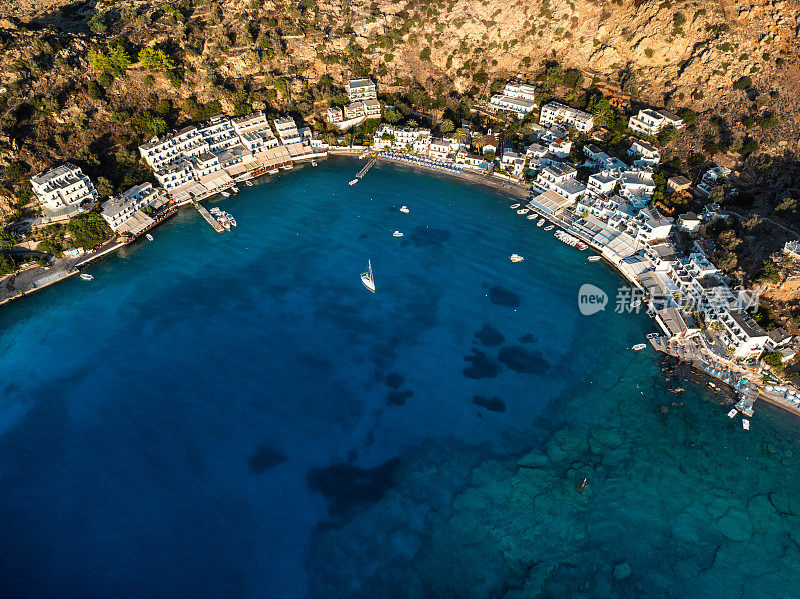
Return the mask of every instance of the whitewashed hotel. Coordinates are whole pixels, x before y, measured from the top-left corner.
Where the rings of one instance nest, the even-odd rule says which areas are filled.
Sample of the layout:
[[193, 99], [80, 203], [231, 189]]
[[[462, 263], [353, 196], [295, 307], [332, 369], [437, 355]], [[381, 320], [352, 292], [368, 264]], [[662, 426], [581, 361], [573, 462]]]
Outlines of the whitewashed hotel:
[[69, 163], [65, 164], [31, 178], [32, 189], [38, 200], [46, 216], [53, 218], [70, 216], [81, 211], [81, 204], [98, 201], [99, 196], [90, 179], [76, 166]]
[[646, 135], [656, 135], [663, 129], [668, 126], [672, 126], [679, 129], [684, 126], [683, 120], [679, 117], [667, 111], [648, 109], [644, 109], [639, 111], [637, 115], [631, 116], [628, 123], [629, 128], [634, 131]]
[[367, 100], [368, 99], [377, 99], [377, 85], [371, 80], [367, 78], [361, 78], [359, 79], [350, 79], [346, 87], [347, 93], [351, 102]]
[[571, 108], [558, 102], [551, 102], [541, 108], [540, 118], [539, 123], [544, 126], [550, 126], [554, 125], [565, 126], [572, 126], [582, 133], [588, 133], [594, 126], [592, 115], [583, 111]]
[[131, 187], [119, 196], [113, 197], [103, 203], [101, 215], [115, 232], [126, 227], [137, 211], [144, 207], [160, 203], [163, 190], [154, 188], [150, 182]]

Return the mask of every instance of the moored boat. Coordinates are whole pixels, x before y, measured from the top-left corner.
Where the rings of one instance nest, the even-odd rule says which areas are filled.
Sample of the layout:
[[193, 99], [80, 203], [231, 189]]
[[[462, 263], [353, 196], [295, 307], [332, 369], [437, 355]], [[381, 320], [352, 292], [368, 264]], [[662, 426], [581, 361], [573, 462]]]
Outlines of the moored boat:
[[537, 215], [535, 214], [529, 214], [526, 218], [529, 220], [535, 220], [537, 217]]
[[350, 181], [349, 181], [348, 185], [352, 186], [356, 184], [359, 180], [356, 178]]
[[519, 208], [521, 209], [517, 210], [517, 214], [524, 215], [522, 214], [527, 214], [528, 211], [530, 211], [526, 208]]
[[81, 273], [80, 276], [81, 279], [86, 281], [90, 281], [94, 280], [94, 276], [90, 274], [86, 273]]
[[521, 256], [515, 253], [509, 257], [512, 262], [519, 262], [524, 261], [524, 257]]
[[644, 350], [647, 346], [647, 344], [643, 343], [638, 343], [640, 344], [635, 344], [632, 348], [633, 351], [640, 351]]
[[221, 194], [224, 197], [229, 197], [230, 195], [230, 193], [226, 191], [222, 191]]
[[537, 227], [542, 227], [545, 223], [546, 222], [544, 218], [541, 218], [537, 223]]
[[510, 206], [511, 209], [516, 209], [520, 207], [522, 205], [519, 203], [515, 203]]
[[588, 257], [587, 260], [591, 262], [596, 262], [600, 260], [601, 260], [601, 256], [597, 255], [592, 255]]
[[737, 412], [738, 411], [734, 408], [727, 413], [728, 417], [732, 419], [733, 418], [736, 416]]
[[747, 419], [742, 418], [742, 426], [744, 430], [750, 430], [750, 421]]
[[316, 160], [312, 160], [311, 163], [312, 167], [317, 167], [317, 163]]
[[544, 228], [545, 231], [552, 231], [555, 227], [555, 226], [551, 224]]
[[145, 236], [148, 241], [152, 241], [154, 240], [153, 236], [149, 233], [147, 233], [146, 236]]

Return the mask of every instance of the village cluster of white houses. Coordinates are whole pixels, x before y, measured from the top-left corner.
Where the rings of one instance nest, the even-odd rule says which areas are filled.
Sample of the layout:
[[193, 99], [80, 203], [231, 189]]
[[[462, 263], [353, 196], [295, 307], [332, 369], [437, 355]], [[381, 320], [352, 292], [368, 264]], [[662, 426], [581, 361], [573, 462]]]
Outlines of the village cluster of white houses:
[[[533, 127], [536, 139], [521, 152], [502, 147], [492, 133], [472, 138], [472, 145], [482, 149], [483, 155], [469, 152], [469, 133], [436, 137], [426, 128], [382, 125], [374, 135], [374, 149], [410, 152], [470, 169], [488, 171], [496, 164], [500, 172], [519, 178], [525, 171], [537, 173], [531, 184], [529, 207], [540, 214], [560, 218], [570, 223], [570, 231], [590, 241], [632, 280], [637, 281], [656, 318], [671, 335], [682, 337], [702, 334], [694, 315], [702, 314], [706, 325], [716, 324], [714, 337], [703, 336], [704, 342], [722, 360], [758, 358], [764, 350], [788, 351], [786, 335], [768, 333], [756, 323], [745, 310], [750, 307], [747, 294], [730, 288], [724, 275], [711, 262], [699, 234], [702, 225], [720, 216], [717, 205], [708, 205], [702, 214], [686, 213], [675, 218], [663, 216], [650, 203], [656, 188], [653, 169], [661, 160], [659, 149], [646, 140], [632, 138], [627, 161], [609, 155], [592, 143], [585, 145], [579, 166], [593, 170], [587, 178], [579, 177], [576, 165], [567, 160], [573, 149], [568, 128], [573, 127], [581, 133], [589, 133], [593, 127], [592, 115], [553, 101], [541, 108], [539, 123]], [[667, 126], [682, 127], [681, 119], [665, 111], [643, 110], [632, 120], [634, 131], [652, 136]], [[507, 86], [504, 94], [492, 97], [492, 104], [501, 109], [517, 99], [533, 102], [533, 86], [511, 84]], [[678, 231], [693, 238], [694, 244], [688, 256], [681, 256], [670, 240]], [[716, 166], [703, 176], [703, 183], [712, 187], [730, 175], [730, 170]], [[692, 182], [677, 175], [668, 181], [668, 187], [676, 193], [684, 192]], [[520, 106], [521, 115], [528, 106]]]
[[[139, 147], [141, 156], [153, 169], [158, 186], [147, 183], [135, 186], [103, 203], [101, 214], [113, 231], [135, 235], [152, 225], [153, 221], [145, 212], [149, 208], [157, 209], [167, 202], [180, 203], [204, 197], [232, 186], [235, 181], [291, 167], [294, 162], [326, 153], [327, 145], [307, 127], [298, 127], [294, 119], [288, 116], [271, 120], [260, 110], [247, 115], [233, 118], [218, 115], [201, 124], [188, 126], [160, 137], [154, 138]], [[99, 200], [98, 194], [89, 178], [77, 167], [68, 163], [31, 178], [31, 184], [46, 217], [56, 220], [73, 216], [94, 206]]]

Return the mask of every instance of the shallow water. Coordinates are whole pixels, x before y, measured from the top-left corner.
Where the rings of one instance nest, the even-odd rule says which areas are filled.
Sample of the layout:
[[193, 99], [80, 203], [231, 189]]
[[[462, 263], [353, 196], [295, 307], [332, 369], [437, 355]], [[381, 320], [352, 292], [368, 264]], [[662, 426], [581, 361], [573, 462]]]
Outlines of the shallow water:
[[[646, 316], [603, 311], [587, 318], [576, 310], [579, 285], [592, 282], [614, 297], [619, 277], [508, 209], [508, 202], [488, 191], [413, 170], [379, 164], [354, 188], [345, 184], [363, 164], [350, 159], [332, 159], [279, 176], [219, 203], [240, 223], [235, 231], [218, 236], [196, 213], [187, 209], [154, 232], [155, 242], [140, 242], [90, 267], [96, 281], [70, 280], [0, 309], [0, 578], [5, 596], [274, 597], [787, 596], [800, 579], [798, 543], [797, 422], [761, 407], [748, 434], [701, 384], [666, 379], [657, 355], [627, 349], [654, 328]], [[359, 283], [370, 258], [378, 292], [370, 295]], [[507, 260], [514, 251], [527, 257], [521, 264]], [[587, 477], [585, 493], [575, 489]]]

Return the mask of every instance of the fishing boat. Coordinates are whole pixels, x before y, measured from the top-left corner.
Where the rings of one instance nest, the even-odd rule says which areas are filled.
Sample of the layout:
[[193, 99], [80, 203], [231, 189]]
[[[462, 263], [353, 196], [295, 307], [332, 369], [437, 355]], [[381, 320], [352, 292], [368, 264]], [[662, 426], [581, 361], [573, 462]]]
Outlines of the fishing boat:
[[372, 268], [371, 265], [371, 259], [368, 262], [368, 271], [361, 274], [361, 281], [365, 288], [369, 290], [370, 292], [375, 293], [375, 287]]
[[521, 256], [515, 253], [510, 256], [510, 260], [513, 262], [519, 262], [524, 261], [524, 257]]
[[81, 273], [80, 276], [81, 279], [86, 281], [90, 281], [94, 280], [94, 276], [90, 274], [86, 273]]
[[537, 215], [535, 214], [529, 214], [526, 218], [529, 220], [535, 220], [537, 217]]
[[750, 421], [747, 419], [742, 418], [742, 426], [744, 430], [750, 430]]
[[587, 260], [591, 262], [596, 262], [600, 260], [601, 258], [601, 256], [597, 255], [592, 255], [588, 257]]
[[518, 214], [522, 215], [527, 213], [530, 210], [526, 208], [522, 208], [518, 210], [517, 209], [517, 214]]
[[734, 408], [727, 413], [728, 417], [732, 419], [733, 418], [736, 416], [737, 412], [738, 411]]
[[516, 203], [510, 206], [511, 209], [516, 209], [520, 207], [521, 205], [520, 203]]
[[352, 186], [359, 182], [357, 178], [353, 179], [354, 180], [349, 181], [348, 185]]
[[641, 351], [643, 350], [648, 346], [644, 343], [641, 343], [634, 345], [632, 348], [633, 351]]
[[543, 226], [545, 222], [546, 222], [544, 218], [541, 218], [537, 223], [537, 227], [539, 227]]
[[399, 208], [399, 210], [400, 212], [408, 214], [410, 211], [408, 207], [404, 205]]
[[146, 236], [145, 236], [148, 241], [153, 241], [154, 239], [152, 235], [148, 233], [147, 232]]
[[393, 232], [393, 237], [402, 237], [405, 235], [401, 232], [396, 230], [396, 231]]
[[545, 231], [552, 231], [555, 227], [555, 226], [551, 224], [544, 228]]

